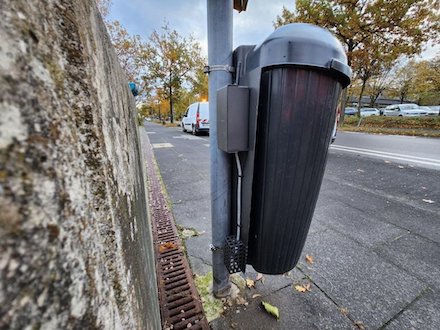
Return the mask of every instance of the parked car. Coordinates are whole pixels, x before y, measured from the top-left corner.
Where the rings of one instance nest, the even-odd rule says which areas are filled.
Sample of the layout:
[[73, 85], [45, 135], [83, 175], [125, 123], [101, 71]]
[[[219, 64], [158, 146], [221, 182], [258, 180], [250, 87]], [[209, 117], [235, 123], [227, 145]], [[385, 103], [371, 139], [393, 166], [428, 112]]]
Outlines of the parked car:
[[420, 107], [416, 104], [410, 103], [406, 104], [399, 104], [391, 105], [386, 107], [384, 112], [384, 116], [413, 116], [411, 117], [418, 116], [426, 116], [427, 112], [418, 108]]
[[437, 107], [437, 109], [436, 109], [433, 107], [424, 106], [420, 106], [419, 108], [425, 111], [426, 111], [427, 114], [425, 115], [430, 116], [438, 116], [439, 114], [439, 110], [438, 108], [440, 108], [440, 107]]
[[357, 111], [357, 109], [353, 107], [346, 107], [344, 112], [345, 116], [352, 116], [356, 115]]
[[360, 112], [361, 117], [375, 116], [379, 116], [380, 114], [379, 110], [375, 108], [362, 108], [361, 107]]
[[440, 114], [440, 105], [436, 106], [429, 106], [430, 109], [436, 111], [439, 116]]
[[209, 133], [209, 102], [197, 102], [190, 105], [187, 109], [182, 119], [182, 123], [181, 124], [183, 133], [188, 131], [192, 132], [193, 136], [203, 132]]

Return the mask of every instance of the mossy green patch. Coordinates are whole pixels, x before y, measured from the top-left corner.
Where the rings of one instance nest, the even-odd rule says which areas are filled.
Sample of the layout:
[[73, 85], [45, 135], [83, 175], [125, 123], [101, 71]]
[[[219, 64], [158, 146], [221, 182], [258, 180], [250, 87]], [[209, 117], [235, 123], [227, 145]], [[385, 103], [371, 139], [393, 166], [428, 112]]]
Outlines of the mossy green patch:
[[215, 319], [219, 317], [223, 311], [223, 304], [221, 300], [217, 299], [213, 296], [212, 291], [213, 278], [212, 271], [203, 276], [195, 275], [195, 284], [201, 298], [206, 318], [210, 322]]
[[57, 65], [55, 61], [54, 61], [50, 58], [46, 57], [45, 59], [45, 63], [44, 63], [46, 68], [49, 72], [54, 83], [57, 91], [61, 94], [59, 95], [64, 95], [64, 84], [65, 78], [63, 70]]
[[180, 238], [184, 240], [191, 237], [199, 236], [200, 234], [198, 231], [193, 228], [187, 228], [180, 226], [178, 226], [179, 234]]
[[201, 234], [196, 230], [193, 228], [186, 228], [176, 223], [175, 222], [178, 233], [180, 240], [181, 238], [182, 244], [182, 249], [188, 259], [186, 244], [186, 239], [191, 237], [198, 236]]

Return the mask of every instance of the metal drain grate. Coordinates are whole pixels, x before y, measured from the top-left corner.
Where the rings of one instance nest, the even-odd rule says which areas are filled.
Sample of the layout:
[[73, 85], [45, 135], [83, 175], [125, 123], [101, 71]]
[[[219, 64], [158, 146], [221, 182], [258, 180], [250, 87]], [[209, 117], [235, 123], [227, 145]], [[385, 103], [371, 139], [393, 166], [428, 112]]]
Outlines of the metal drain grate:
[[147, 147], [147, 168], [149, 200], [152, 219], [153, 236], [156, 260], [156, 267], [162, 323], [162, 329], [209, 329], [209, 325], [204, 315], [200, 298], [194, 284], [193, 277], [187, 260], [184, 255], [181, 243], [177, 233], [170, 210], [168, 209], [165, 197], [162, 192], [160, 181], [154, 165], [154, 157], [150, 144]]

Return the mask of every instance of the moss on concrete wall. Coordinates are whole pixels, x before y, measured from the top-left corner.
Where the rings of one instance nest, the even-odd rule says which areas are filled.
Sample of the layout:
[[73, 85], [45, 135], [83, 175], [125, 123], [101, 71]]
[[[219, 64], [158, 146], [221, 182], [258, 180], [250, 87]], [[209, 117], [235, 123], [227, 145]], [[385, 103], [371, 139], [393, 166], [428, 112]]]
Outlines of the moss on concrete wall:
[[139, 153], [135, 106], [124, 76], [111, 46], [103, 23], [93, 0], [1, 0], [0, 5], [0, 328], [32, 329], [156, 328], [160, 325], [149, 219], [147, 215], [141, 159]]

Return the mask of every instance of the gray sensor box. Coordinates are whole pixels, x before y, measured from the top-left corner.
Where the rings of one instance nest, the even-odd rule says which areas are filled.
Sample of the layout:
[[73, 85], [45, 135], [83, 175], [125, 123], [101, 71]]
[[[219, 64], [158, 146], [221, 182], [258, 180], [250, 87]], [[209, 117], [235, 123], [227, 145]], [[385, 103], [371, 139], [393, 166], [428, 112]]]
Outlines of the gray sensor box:
[[228, 153], [233, 153], [248, 150], [248, 133], [249, 101], [249, 88], [244, 86], [232, 85], [227, 85], [217, 91], [217, 129], [218, 147], [222, 150]]

